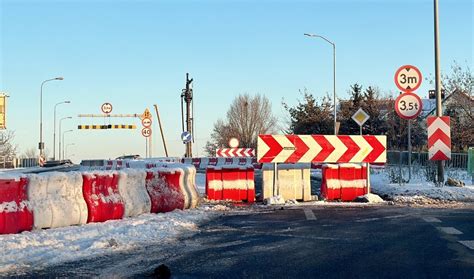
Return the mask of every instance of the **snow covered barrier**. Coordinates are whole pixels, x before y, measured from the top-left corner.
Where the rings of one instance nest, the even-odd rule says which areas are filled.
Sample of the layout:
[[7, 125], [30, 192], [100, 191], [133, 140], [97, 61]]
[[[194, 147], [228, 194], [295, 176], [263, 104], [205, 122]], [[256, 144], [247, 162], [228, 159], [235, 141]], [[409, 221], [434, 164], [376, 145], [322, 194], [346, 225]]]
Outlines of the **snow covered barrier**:
[[206, 193], [208, 194], [208, 198], [214, 200], [225, 200], [255, 202], [254, 171], [252, 165], [225, 165], [223, 166], [208, 166], [206, 170]]
[[178, 209], [184, 210], [185, 206], [185, 197], [182, 192], [180, 184], [182, 185], [184, 173], [181, 169], [165, 168], [158, 168], [156, 169], [147, 170], [146, 179], [146, 188], [151, 200], [151, 213], [160, 213], [169, 212]]
[[341, 198], [341, 184], [339, 180], [339, 166], [336, 164], [323, 164], [321, 169], [322, 169], [321, 195], [324, 199], [329, 200], [336, 200]]
[[95, 172], [93, 173], [83, 173], [83, 194], [88, 210], [88, 217], [87, 222], [104, 222], [108, 220], [122, 219], [124, 215], [124, 203], [118, 189], [118, 181], [119, 177], [117, 172]]
[[27, 196], [33, 210], [34, 218], [34, 229], [62, 227], [73, 225], [86, 224], [88, 214], [87, 205], [83, 197], [83, 193], [82, 189], [83, 181], [81, 173], [77, 172], [59, 173], [61, 172], [49, 172], [51, 173], [32, 174], [27, 176], [29, 181], [27, 189]]
[[150, 213], [151, 209], [151, 201], [147, 191], [145, 183], [146, 181], [146, 170], [127, 169], [125, 170], [119, 171], [119, 179], [118, 186], [119, 192], [122, 197], [124, 201], [125, 207], [124, 217], [130, 217], [137, 216], [144, 213]]
[[311, 199], [310, 170], [311, 168], [310, 164], [278, 164], [277, 179], [276, 189], [274, 189], [274, 168], [273, 164], [264, 164], [262, 168], [263, 185], [263, 199], [265, 199], [278, 195], [282, 196], [284, 200], [295, 200], [310, 201]]
[[0, 178], [0, 234], [5, 234], [16, 233], [24, 231], [30, 231], [33, 226], [33, 214], [29, 207], [26, 190], [28, 181], [25, 177], [6, 177], [4, 178]]
[[182, 168], [184, 172], [183, 183], [185, 194], [185, 208], [196, 208], [198, 204], [199, 200], [199, 196], [196, 185], [196, 169], [194, 166], [186, 165], [181, 165], [181, 169]]

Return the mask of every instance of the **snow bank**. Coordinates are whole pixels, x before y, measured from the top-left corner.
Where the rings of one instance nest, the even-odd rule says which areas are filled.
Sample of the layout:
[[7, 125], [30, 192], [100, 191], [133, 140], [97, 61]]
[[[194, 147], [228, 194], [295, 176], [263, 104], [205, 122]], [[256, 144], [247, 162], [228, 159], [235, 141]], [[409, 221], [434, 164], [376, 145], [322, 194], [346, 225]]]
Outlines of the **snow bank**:
[[114, 220], [103, 223], [91, 223], [86, 225], [29, 232], [11, 235], [0, 235], [0, 250], [3, 254], [0, 258], [0, 275], [5, 276], [17, 276], [31, 268], [39, 268], [54, 264], [75, 260], [88, 259], [108, 253], [133, 249], [139, 245], [150, 244], [156, 244], [175, 241], [180, 233], [193, 233], [198, 231], [198, 224], [212, 217], [215, 213], [210, 210], [190, 210], [188, 211], [176, 211], [165, 214], [145, 214], [132, 219]]
[[124, 217], [128, 217], [137, 216], [146, 213], [150, 213], [151, 207], [151, 201], [146, 189], [145, 183], [146, 175], [146, 171], [144, 170], [126, 169], [128, 170], [119, 171], [119, 179], [118, 186], [119, 192], [122, 197], [124, 201], [125, 206], [125, 210]]
[[72, 225], [85, 224], [87, 221], [88, 213], [87, 206], [83, 198], [82, 185], [83, 184], [82, 175], [78, 172], [71, 172], [65, 173], [55, 172], [27, 175], [29, 182], [27, 190], [27, 194], [34, 216], [34, 229], [62, 227]]
[[378, 172], [380, 173], [371, 174], [371, 191], [385, 198], [393, 199], [398, 196], [419, 196], [426, 197], [431, 199], [464, 202], [474, 202], [474, 186], [458, 187], [448, 187], [450, 186], [437, 187], [432, 183], [426, 181], [420, 180], [410, 183], [400, 185], [394, 183], [390, 183], [388, 176], [385, 172]]

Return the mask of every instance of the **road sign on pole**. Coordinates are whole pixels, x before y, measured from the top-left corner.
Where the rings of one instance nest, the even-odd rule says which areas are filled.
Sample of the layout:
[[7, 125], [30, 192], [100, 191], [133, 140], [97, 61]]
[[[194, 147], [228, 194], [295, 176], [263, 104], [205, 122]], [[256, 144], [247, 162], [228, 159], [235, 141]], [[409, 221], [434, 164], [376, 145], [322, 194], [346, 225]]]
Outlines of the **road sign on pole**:
[[142, 122], [143, 127], [148, 128], [150, 128], [152, 123], [152, 120], [149, 118], [144, 118], [143, 117]]
[[360, 135], [362, 135], [362, 128], [363, 124], [371, 117], [361, 108], [359, 108], [359, 110], [355, 113], [354, 114], [351, 118], [360, 126]]
[[395, 101], [395, 110], [398, 115], [402, 118], [408, 120], [418, 117], [422, 110], [422, 106], [423, 106], [422, 102], [420, 98], [417, 94], [410, 92], [404, 93], [398, 96]]
[[105, 104], [102, 104], [101, 108], [102, 112], [106, 114], [110, 114], [112, 112], [113, 108], [112, 104], [108, 103], [103, 103]]
[[152, 115], [148, 108], [147, 107], [141, 117], [141, 119], [148, 118], [150, 118], [151, 120], [152, 116]]
[[403, 92], [412, 92], [419, 88], [422, 82], [422, 75], [420, 71], [417, 67], [410, 65], [404, 65], [399, 68], [396, 72], [394, 78], [396, 86]]
[[436, 161], [440, 161], [447, 160], [451, 159], [451, 144], [450, 121], [450, 116], [437, 117], [433, 116], [427, 118], [428, 128], [428, 142], [429, 156], [429, 160]]
[[141, 130], [143, 131], [141, 131], [143, 136], [148, 138], [149, 137], [151, 136], [152, 132], [153, 131], [149, 128], [146, 128], [146, 127]]
[[191, 133], [190, 133], [187, 131], [186, 131], [181, 134], [181, 138], [183, 142], [184, 144], [185, 142], [185, 144], [190, 142], [192, 141], [192, 137]]

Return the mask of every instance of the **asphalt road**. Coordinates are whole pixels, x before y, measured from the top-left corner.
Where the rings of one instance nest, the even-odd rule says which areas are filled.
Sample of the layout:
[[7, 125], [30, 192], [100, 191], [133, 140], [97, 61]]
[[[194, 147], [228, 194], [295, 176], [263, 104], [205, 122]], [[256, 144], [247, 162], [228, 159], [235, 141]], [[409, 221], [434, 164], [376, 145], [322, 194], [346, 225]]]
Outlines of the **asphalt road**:
[[179, 240], [179, 245], [170, 244], [144, 247], [125, 253], [31, 271], [26, 277], [52, 277], [99, 276], [152, 277], [154, 268], [161, 264], [167, 264], [174, 278], [447, 278], [474, 278], [474, 208], [454, 209], [417, 208], [389, 206], [365, 207], [335, 207], [307, 206], [302, 207], [268, 210], [256, 213], [222, 216], [203, 226], [200, 233], [192, 236], [186, 236]]

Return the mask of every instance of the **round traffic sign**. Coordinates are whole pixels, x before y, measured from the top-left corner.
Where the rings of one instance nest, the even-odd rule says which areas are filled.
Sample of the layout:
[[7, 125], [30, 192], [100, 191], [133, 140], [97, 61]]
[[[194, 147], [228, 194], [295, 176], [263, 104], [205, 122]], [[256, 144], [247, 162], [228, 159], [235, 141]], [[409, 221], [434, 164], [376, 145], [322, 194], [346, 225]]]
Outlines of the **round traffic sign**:
[[404, 93], [398, 96], [395, 101], [395, 110], [398, 115], [402, 118], [407, 120], [416, 118], [421, 113], [422, 109], [422, 102], [419, 96], [411, 92], [407, 92], [409, 93]]
[[228, 143], [229, 147], [232, 148], [236, 148], [238, 147], [240, 143], [238, 139], [234, 137], [232, 139], [231, 137]]
[[404, 65], [399, 68], [395, 73], [394, 80], [396, 85], [401, 91], [406, 92], [412, 92], [419, 88], [422, 82], [422, 75], [420, 71], [417, 67], [410, 65]]
[[148, 128], [152, 125], [152, 120], [149, 118], [144, 118], [143, 117], [142, 122], [143, 127]]
[[152, 133], [152, 130], [149, 128], [146, 127], [141, 130], [143, 131], [141, 131], [143, 136], [146, 137], [150, 137]]
[[191, 142], [192, 138], [191, 132], [190, 134], [188, 131], [186, 131], [181, 134], [181, 138], [183, 142], [183, 143], [187, 143]]
[[111, 113], [113, 108], [112, 104], [108, 103], [103, 103], [105, 104], [102, 104], [101, 108], [102, 112], [106, 114], [110, 114]]

